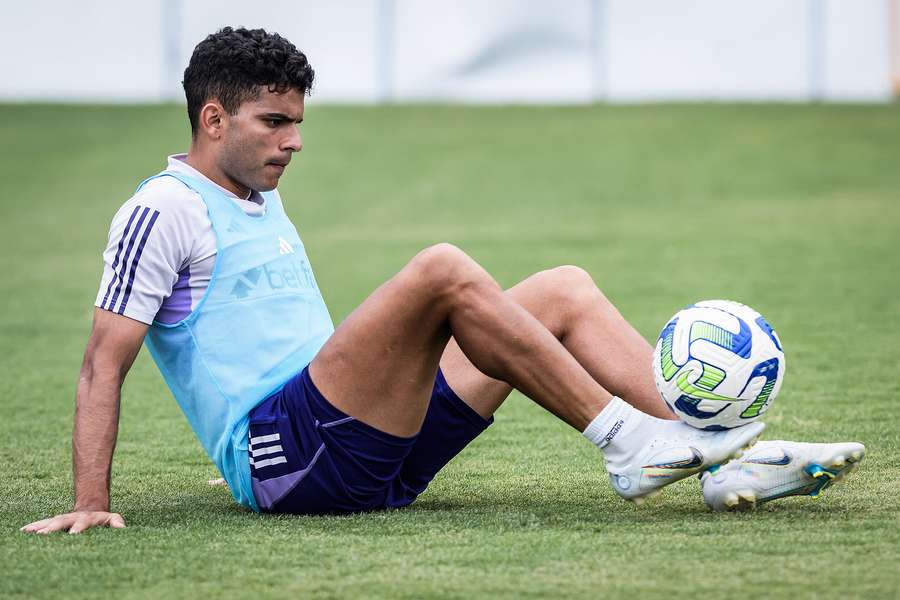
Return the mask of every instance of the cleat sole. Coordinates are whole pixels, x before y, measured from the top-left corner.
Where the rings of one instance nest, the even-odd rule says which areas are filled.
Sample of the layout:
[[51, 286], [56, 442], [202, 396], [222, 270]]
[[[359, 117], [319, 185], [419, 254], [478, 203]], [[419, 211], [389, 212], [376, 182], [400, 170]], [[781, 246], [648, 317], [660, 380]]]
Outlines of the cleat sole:
[[[820, 497], [822, 491], [831, 484], [839, 473], [826, 468], [816, 463], [811, 463], [803, 469], [807, 474], [819, 481], [819, 485], [809, 492], [809, 496], [816, 498]], [[844, 464], [841, 458], [841, 464]]]
[[734, 510], [749, 510], [755, 508], [756, 504], [756, 496], [754, 492], [748, 488], [744, 490], [740, 490], [736, 492], [738, 497], [738, 503]]
[[625, 499], [637, 506], [641, 506], [647, 501], [660, 495], [662, 490], [660, 489], [656, 489], [639, 496], [636, 496]]
[[832, 479], [838, 474], [816, 463], [811, 463], [804, 469], [806, 473], [815, 478], [827, 478]]
[[756, 493], [749, 489], [743, 489], [735, 491], [728, 492], [723, 499], [724, 506], [719, 508], [719, 510], [740, 511], [750, 510], [756, 508]]

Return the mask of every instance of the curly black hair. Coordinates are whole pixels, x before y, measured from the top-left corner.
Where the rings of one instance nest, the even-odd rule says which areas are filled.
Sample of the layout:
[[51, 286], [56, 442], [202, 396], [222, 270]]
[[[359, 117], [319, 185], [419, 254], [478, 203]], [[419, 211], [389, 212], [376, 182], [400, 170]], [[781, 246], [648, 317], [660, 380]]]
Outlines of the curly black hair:
[[270, 91], [282, 93], [292, 88], [306, 94], [310, 92], [314, 77], [314, 71], [309, 64], [306, 56], [289, 41], [276, 33], [269, 33], [262, 29], [251, 29], [226, 27], [207, 37], [196, 46], [184, 74], [183, 86], [186, 94], [188, 115], [193, 135], [197, 133], [200, 110], [205, 103], [212, 99], [218, 100], [229, 114], [235, 114], [242, 103], [259, 97], [259, 86], [266, 85]]

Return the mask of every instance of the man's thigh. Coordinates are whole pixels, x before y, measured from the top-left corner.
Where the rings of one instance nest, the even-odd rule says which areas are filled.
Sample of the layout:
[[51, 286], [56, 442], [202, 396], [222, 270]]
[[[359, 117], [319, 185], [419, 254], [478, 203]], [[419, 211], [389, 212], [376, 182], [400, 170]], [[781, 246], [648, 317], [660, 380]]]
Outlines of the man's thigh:
[[[317, 388], [336, 408], [372, 426], [397, 436], [413, 436], [419, 431], [427, 410], [439, 364], [452, 389], [482, 417], [488, 418], [510, 393], [511, 387], [506, 383], [486, 376], [471, 363], [450, 335], [442, 316], [434, 310], [432, 296], [416, 294], [414, 261], [374, 292], [341, 324], [310, 365], [310, 375]], [[552, 321], [552, 307], [543, 292], [547, 279], [538, 274], [519, 283], [504, 293], [547, 325]]]
[[361, 421], [393, 435], [407, 437], [414, 435], [419, 431], [427, 408], [440, 359], [450, 335], [447, 321], [449, 308], [445, 293], [455, 281], [481, 268], [459, 250], [447, 245], [439, 245], [420, 252], [396, 275], [376, 290], [340, 325], [310, 365], [310, 374], [316, 386], [335, 407]]
[[379, 288], [340, 325], [310, 365], [310, 375], [322, 394], [338, 409], [374, 427], [398, 436], [412, 436], [419, 430], [442, 352], [449, 334], [440, 331], [440, 324], [431, 320], [426, 306], [418, 299], [407, 294], [400, 274]]

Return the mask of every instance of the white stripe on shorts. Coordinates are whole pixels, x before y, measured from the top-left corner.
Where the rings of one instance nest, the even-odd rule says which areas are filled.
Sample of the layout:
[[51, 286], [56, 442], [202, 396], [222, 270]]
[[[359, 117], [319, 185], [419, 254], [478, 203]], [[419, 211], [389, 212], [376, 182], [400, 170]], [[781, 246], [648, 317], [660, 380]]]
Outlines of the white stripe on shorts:
[[253, 457], [270, 454], [273, 454], [284, 451], [281, 445], [272, 446], [264, 447], [257, 449], [252, 449], [251, 454]]
[[250, 438], [250, 444], [257, 444], [278, 441], [280, 440], [280, 433], [274, 433], [274, 434], [259, 436]]
[[282, 464], [287, 462], [287, 459], [283, 456], [257, 461], [255, 461], [252, 457], [249, 459], [250, 465], [254, 466], [257, 469], [272, 465]]

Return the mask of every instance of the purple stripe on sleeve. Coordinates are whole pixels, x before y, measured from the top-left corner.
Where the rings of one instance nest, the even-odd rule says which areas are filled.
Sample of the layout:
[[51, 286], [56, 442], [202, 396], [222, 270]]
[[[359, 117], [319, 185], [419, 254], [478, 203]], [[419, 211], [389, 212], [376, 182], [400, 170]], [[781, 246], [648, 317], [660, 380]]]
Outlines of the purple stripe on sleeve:
[[129, 230], [134, 219], [141, 207], [138, 204], [134, 209], [129, 218], [126, 226], [119, 241], [115, 257], [111, 267], [113, 274], [111, 278], [102, 302], [101, 303], [101, 308], [105, 308], [105, 305], [108, 298], [114, 282], [117, 280], [117, 274], [116, 270], [124, 244], [126, 237], [128, 236]]
[[178, 273], [178, 278], [173, 287], [171, 295], [164, 300], [155, 317], [158, 322], [169, 324], [176, 323], [187, 317], [191, 311], [192, 301], [191, 288], [189, 283], [190, 279], [190, 264]]
[[136, 225], [131, 234], [122, 262], [120, 271], [118, 274], [118, 282], [116, 288], [110, 301], [106, 308], [108, 310], [113, 311], [121, 290], [121, 286], [124, 281], [128, 265], [128, 260], [137, 238], [138, 233], [141, 229], [143, 223], [150, 209], [149, 207], [143, 209]]
[[118, 310], [118, 314], [123, 314], [130, 296], [139, 262], [143, 250], [148, 237], [159, 215], [159, 211], [154, 211], [145, 229], [140, 241], [131, 265], [131, 270], [128, 283], [124, 293], [122, 301]]

